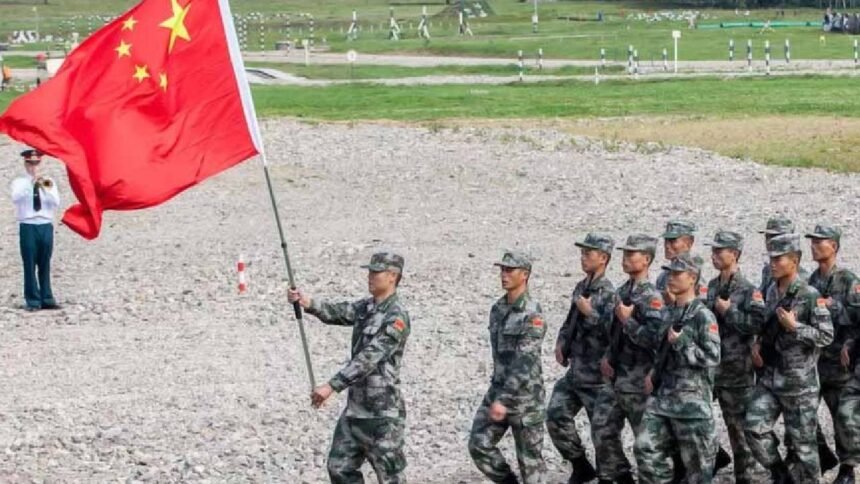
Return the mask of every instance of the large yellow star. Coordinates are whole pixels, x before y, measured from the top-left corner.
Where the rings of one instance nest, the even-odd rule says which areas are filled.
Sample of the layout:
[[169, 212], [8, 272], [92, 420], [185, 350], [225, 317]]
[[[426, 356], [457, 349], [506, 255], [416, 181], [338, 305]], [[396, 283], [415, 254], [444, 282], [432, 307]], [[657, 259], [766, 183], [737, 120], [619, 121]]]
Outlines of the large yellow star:
[[178, 0], [171, 0], [172, 11], [173, 15], [172, 17], [162, 22], [159, 26], [170, 29], [171, 31], [168, 52], [171, 52], [177, 38], [180, 38], [187, 41], [191, 40], [190, 36], [184, 24], [184, 21], [190, 9], [190, 4], [189, 4], [183, 8], [179, 3]]
[[149, 73], [148, 73], [146, 65], [140, 66], [135, 65], [135, 72], [132, 77], [140, 83], [145, 79], [150, 77]]
[[124, 56], [130, 56], [130, 50], [132, 46], [131, 44], [126, 44], [122, 39], [120, 44], [115, 50], [118, 54], [118, 58], [122, 58]]
[[165, 73], [160, 73], [159, 76], [159, 86], [163, 89], [161, 90], [166, 91], [168, 86], [168, 81], [167, 74]]
[[123, 25], [122, 30], [133, 30], [134, 27], [137, 22], [133, 17], [129, 17], [129, 18], [124, 21], [123, 20]]

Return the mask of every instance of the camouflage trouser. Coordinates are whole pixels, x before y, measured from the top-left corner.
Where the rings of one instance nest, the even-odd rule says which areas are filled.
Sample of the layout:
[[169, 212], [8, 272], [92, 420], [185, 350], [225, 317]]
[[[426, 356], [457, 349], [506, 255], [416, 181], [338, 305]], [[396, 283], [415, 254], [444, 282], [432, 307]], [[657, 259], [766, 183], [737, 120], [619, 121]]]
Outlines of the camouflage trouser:
[[[830, 413], [834, 429], [834, 438], [836, 449], [836, 453], [840, 460], [844, 460], [846, 445], [844, 439], [845, 433], [841, 428], [843, 424], [841, 420], [838, 416], [842, 392], [846, 382], [823, 382], [822, 380], [820, 395]], [[828, 445], [820, 424], [817, 427], [817, 441], [819, 445]]]
[[736, 479], [745, 479], [749, 482], [753, 482], [757, 472], [757, 462], [752, 454], [745, 435], [745, 417], [748, 405], [750, 401], [754, 387], [748, 386], [746, 387], [715, 387], [715, 394], [718, 400], [727, 429], [733, 454], [734, 475]]
[[555, 446], [563, 458], [570, 461], [585, 455], [585, 450], [576, 427], [575, 416], [584, 408], [590, 423], [592, 419], [595, 399], [600, 387], [584, 387], [577, 388], [569, 377], [565, 374], [555, 385], [547, 409], [547, 417], [546, 424], [547, 430]]
[[860, 389], [856, 385], [856, 379], [854, 384], [844, 387], [839, 400], [838, 412], [836, 418], [841, 423], [837, 428], [837, 439], [844, 444], [843, 453], [839, 455], [843, 464], [851, 466], [856, 466], [860, 465]]
[[635, 435], [638, 433], [645, 407], [646, 398], [644, 394], [623, 393], [615, 391], [611, 386], [607, 386], [598, 394], [592, 420], [592, 433], [597, 453], [598, 472], [600, 479], [612, 480], [622, 474], [630, 471], [630, 465], [623, 451], [604, 454], [601, 450], [613, 447], [620, 447], [621, 436], [626, 418], [630, 423]]
[[512, 470], [497, 446], [510, 427], [515, 441], [516, 453], [523, 484], [538, 484], [544, 481], [545, 467], [542, 450], [544, 428], [542, 412], [537, 411], [515, 414], [510, 409], [507, 418], [499, 422], [494, 422], [489, 419], [489, 407], [492, 403], [486, 395], [474, 418], [468, 446], [471, 457], [478, 469], [494, 482], [501, 482]]
[[816, 440], [818, 392], [788, 396], [775, 394], [770, 390], [759, 383], [755, 388], [747, 409], [745, 429], [748, 444], [758, 462], [768, 469], [779, 460], [778, 439], [773, 428], [780, 414], [782, 414], [785, 426], [786, 439], [797, 459], [789, 463], [792, 476], [795, 482], [804, 483], [818, 482], [820, 471]]
[[657, 414], [649, 409], [644, 414], [639, 433], [636, 438], [634, 449], [639, 468], [639, 484], [673, 483], [673, 469], [670, 463], [671, 457], [679, 451], [686, 471], [686, 483], [708, 484], [712, 482], [714, 462], [716, 451], [714, 418], [686, 419], [672, 418]]
[[330, 480], [334, 484], [362, 484], [364, 480], [360, 469], [366, 458], [375, 470], [379, 484], [405, 484], [406, 479], [403, 473], [406, 466], [405, 456], [403, 452], [404, 440], [403, 436], [404, 428], [403, 422], [397, 419], [380, 418], [376, 419], [357, 419], [341, 416], [337, 424], [333, 438], [327, 465]]

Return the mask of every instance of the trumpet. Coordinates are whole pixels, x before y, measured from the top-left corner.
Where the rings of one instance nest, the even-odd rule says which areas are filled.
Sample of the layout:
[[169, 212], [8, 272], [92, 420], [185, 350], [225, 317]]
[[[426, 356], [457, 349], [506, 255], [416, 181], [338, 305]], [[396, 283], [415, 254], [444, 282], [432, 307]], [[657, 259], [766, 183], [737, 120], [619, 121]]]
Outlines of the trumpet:
[[52, 188], [53, 184], [52, 180], [49, 178], [40, 177], [37, 181], [36, 183], [44, 188], [48, 189]]

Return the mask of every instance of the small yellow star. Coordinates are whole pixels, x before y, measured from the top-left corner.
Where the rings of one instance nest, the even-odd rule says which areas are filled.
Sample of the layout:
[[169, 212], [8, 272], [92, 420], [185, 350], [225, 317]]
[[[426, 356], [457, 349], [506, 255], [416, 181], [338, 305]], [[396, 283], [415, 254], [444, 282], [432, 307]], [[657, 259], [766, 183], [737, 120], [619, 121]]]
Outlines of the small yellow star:
[[135, 25], [138, 21], [133, 18], [134, 17], [129, 17], [129, 18], [124, 21], [123, 20], [123, 25], [122, 30], [133, 30]]
[[140, 83], [145, 79], [150, 77], [149, 73], [147, 72], [147, 68], [144, 64], [143, 66], [135, 66], [135, 72], [132, 77]]
[[130, 56], [130, 52], [132, 45], [130, 44], [126, 44], [122, 39], [120, 44], [115, 50], [118, 54], [118, 58], [122, 58], [124, 56]]
[[168, 81], [167, 74], [165, 73], [160, 73], [159, 76], [159, 85], [162, 89], [162, 90], [166, 92], [168, 85]]
[[170, 29], [171, 30], [169, 44], [168, 52], [171, 52], [174, 46], [176, 39], [180, 38], [187, 41], [191, 40], [190, 36], [184, 24], [184, 21], [190, 9], [190, 3], [183, 8], [179, 3], [178, 0], [171, 0], [172, 17], [162, 22], [159, 26]]

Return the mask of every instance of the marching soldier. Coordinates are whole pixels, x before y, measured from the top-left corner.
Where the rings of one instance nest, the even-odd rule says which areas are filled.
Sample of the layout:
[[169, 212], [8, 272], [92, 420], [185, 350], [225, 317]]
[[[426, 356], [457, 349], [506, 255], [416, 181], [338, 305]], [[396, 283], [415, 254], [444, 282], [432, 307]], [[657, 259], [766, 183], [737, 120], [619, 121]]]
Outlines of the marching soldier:
[[[764, 235], [766, 244], [772, 238], [779, 235], [790, 234], [795, 232], [795, 227], [793, 222], [789, 219], [785, 217], [774, 217], [767, 221], [765, 230], [758, 232]], [[769, 286], [772, 281], [770, 264], [769, 260], [764, 262], [761, 273], [761, 281], [759, 287], [762, 294], [766, 294]], [[799, 274], [804, 280], [808, 280], [809, 274], [803, 267], [799, 267]]]
[[[817, 289], [826, 302], [834, 328], [834, 339], [830, 344], [822, 349], [818, 364], [818, 368], [821, 386], [821, 396], [830, 412], [833, 421], [837, 455], [840, 461], [844, 461], [846, 445], [845, 439], [846, 433], [842, 427], [842, 420], [837, 418], [840, 396], [851, 375], [849, 367], [850, 359], [848, 341], [854, 332], [853, 327], [859, 324], [857, 309], [851, 306], [852, 298], [855, 298], [855, 289], [860, 282], [855, 274], [845, 268], [837, 266], [837, 255], [840, 248], [841, 231], [836, 227], [825, 225], [816, 225], [814, 232], [806, 235], [811, 241], [812, 256], [819, 266], [809, 278], [809, 284]], [[830, 450], [819, 424], [817, 431], [817, 437], [823, 472], [825, 466], [823, 457]], [[853, 482], [853, 465], [843, 463], [836, 482]]]
[[[756, 463], [744, 436], [744, 423], [746, 411], [755, 383], [755, 374], [752, 363], [751, 350], [755, 334], [763, 323], [765, 306], [762, 294], [739, 270], [738, 262], [743, 250], [743, 237], [736, 232], [720, 231], [715, 234], [713, 242], [704, 244], [712, 247], [712, 263], [720, 274], [708, 283], [707, 307], [714, 313], [718, 323], [721, 346], [721, 362], [716, 372], [714, 393], [719, 403], [728, 432], [734, 459], [735, 483], [740, 484], [752, 484]], [[726, 452], [719, 447], [715, 468], [715, 472], [730, 460], [719, 455]]]
[[[603, 380], [600, 370], [600, 360], [609, 342], [609, 333], [615, 296], [613, 284], [604, 276], [615, 243], [609, 236], [589, 233], [582, 242], [575, 243], [581, 250], [581, 265], [586, 277], [577, 284], [573, 292], [569, 313], [558, 335], [555, 353], [557, 362], [563, 366], [569, 366], [567, 373], [556, 383], [548, 406], [546, 427], [552, 440], [562, 457], [571, 462], [572, 470], [568, 484], [585, 483], [598, 476], [587, 458], [574, 421], [576, 416], [583, 407], [591, 424], [592, 440], [596, 445], [598, 441], [594, 436], [595, 425], [593, 419], [598, 395], [610, 386]], [[615, 475], [629, 471], [630, 466], [624, 453], [619, 434], [612, 438], [608, 434], [602, 441], [604, 448], [595, 447], [595, 453], [600, 459], [599, 467], [611, 470], [605, 474]]]
[[678, 450], [686, 473], [687, 482], [712, 483], [715, 447], [713, 410], [711, 405], [715, 369], [720, 363], [720, 338], [719, 329], [714, 315], [697, 296], [695, 288], [701, 271], [701, 265], [688, 253], [682, 253], [662, 268], [670, 272], [667, 288], [672, 294], [674, 303], [667, 310], [665, 329], [661, 333], [660, 349], [655, 366], [644, 379], [645, 394], [650, 394], [635, 445], [641, 484], [672, 483], [676, 476], [668, 462]]
[[[645, 377], [652, 369], [657, 343], [657, 336], [662, 327], [664, 303], [659, 291], [648, 279], [649, 269], [655, 256], [657, 239], [643, 234], [636, 234], [628, 237], [626, 244], [618, 249], [624, 251], [622, 266], [629, 279], [617, 290], [609, 346], [601, 362], [601, 374], [613, 385], [599, 394], [593, 421], [596, 447], [602, 448], [608, 440], [617, 439], [623, 428], [625, 419], [629, 421], [635, 434], [639, 433], [646, 402]], [[621, 466], [614, 469], [606, 469], [600, 464], [599, 469], [601, 481], [630, 483], [635, 482], [628, 469]]]
[[506, 252], [501, 261], [494, 264], [500, 267], [501, 284], [506, 293], [491, 307], [489, 328], [494, 370], [490, 386], [474, 418], [468, 446], [472, 458], [479, 470], [494, 482], [512, 484], [520, 481], [496, 446], [510, 428], [515, 440], [520, 473], [524, 484], [543, 483], [545, 468], [542, 452], [545, 390], [543, 386], [541, 360], [541, 346], [546, 330], [541, 307], [528, 293], [528, 282], [532, 268], [531, 261], [521, 252]]
[[[682, 254], [691, 252], [695, 241], [695, 232], [697, 228], [693, 222], [682, 220], [672, 220], [667, 223], [665, 231], [661, 236], [664, 240], [664, 256], [667, 262], [671, 262], [673, 259]], [[656, 287], [663, 295], [665, 303], [669, 305], [673, 302], [671, 293], [667, 288], [667, 283], [670, 272], [663, 269], [658, 276], [656, 282]], [[696, 287], [696, 295], [704, 300], [706, 288], [701, 285], [697, 282]]]
[[326, 324], [353, 326], [352, 345], [352, 360], [325, 384], [317, 386], [311, 395], [312, 405], [317, 409], [334, 393], [349, 388], [349, 395], [347, 405], [336, 426], [327, 463], [328, 473], [333, 484], [359, 484], [364, 482], [360, 468], [367, 459], [375, 471], [380, 484], [405, 484], [404, 430], [406, 411], [399, 387], [399, 374], [406, 341], [410, 333], [410, 319], [396, 291], [403, 273], [404, 258], [396, 254], [384, 252], [373, 255], [369, 264], [361, 267], [368, 269], [368, 287], [371, 297], [352, 302], [333, 303], [310, 298], [297, 290], [289, 290], [289, 302], [297, 302], [310, 313]]
[[[794, 234], [774, 236], [767, 242], [774, 282], [770, 285], [766, 297], [766, 322], [760, 332], [760, 362], [763, 367], [747, 410], [745, 427], [747, 440], [756, 459], [766, 468], [776, 483], [809, 483], [818, 481], [820, 469], [815, 437], [819, 389], [817, 363], [820, 350], [833, 340], [833, 328], [826, 302], [815, 289], [799, 277], [798, 270], [801, 257], [800, 237]], [[786, 440], [790, 440], [796, 459], [790, 468], [778, 453], [778, 441], [772, 427], [781, 413], [785, 422]]]

